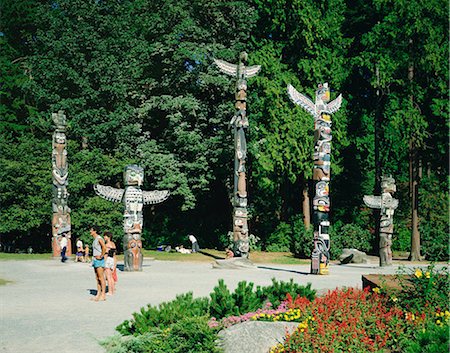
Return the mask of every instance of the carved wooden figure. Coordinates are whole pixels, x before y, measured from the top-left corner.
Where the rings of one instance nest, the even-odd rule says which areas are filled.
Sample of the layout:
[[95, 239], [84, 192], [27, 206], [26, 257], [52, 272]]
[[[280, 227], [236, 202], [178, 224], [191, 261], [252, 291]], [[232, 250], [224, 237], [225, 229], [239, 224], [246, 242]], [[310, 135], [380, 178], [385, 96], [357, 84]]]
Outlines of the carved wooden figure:
[[124, 178], [125, 189], [119, 189], [108, 186], [98, 185], [94, 185], [94, 189], [98, 195], [107, 200], [115, 202], [123, 201], [125, 206], [124, 215], [124, 235], [123, 239], [124, 255], [124, 267], [125, 271], [142, 271], [143, 256], [141, 251], [142, 247], [141, 235], [143, 226], [143, 206], [150, 204], [157, 204], [162, 202], [168, 198], [169, 194], [169, 190], [155, 191], [144, 191], [140, 189], [144, 179], [144, 171], [142, 167], [135, 165], [129, 165], [125, 167]]
[[248, 257], [249, 251], [249, 235], [247, 206], [246, 169], [247, 149], [245, 131], [249, 124], [246, 109], [247, 85], [246, 79], [257, 75], [260, 69], [260, 65], [248, 67], [244, 65], [247, 61], [247, 54], [244, 52], [240, 54], [240, 60], [238, 66], [221, 60], [214, 59], [215, 63], [222, 72], [237, 78], [236, 86], [235, 103], [236, 112], [230, 122], [234, 132], [235, 157], [234, 168], [234, 190], [232, 203], [233, 205], [233, 234], [234, 246], [233, 251], [235, 256]]
[[364, 203], [369, 207], [375, 209], [381, 209], [379, 251], [380, 259], [380, 267], [388, 266], [392, 265], [392, 253], [391, 248], [393, 231], [394, 227], [393, 220], [394, 211], [398, 206], [398, 199], [393, 198], [392, 194], [396, 192], [395, 179], [390, 176], [382, 176], [381, 184], [382, 196], [365, 195], [363, 199]]
[[68, 198], [69, 194], [67, 190], [68, 182], [68, 167], [66, 143], [66, 132], [67, 126], [66, 117], [63, 111], [58, 111], [58, 113], [53, 113], [52, 117], [55, 127], [52, 140], [52, 167], [53, 187], [52, 210], [52, 248], [53, 256], [59, 256], [61, 251], [59, 243], [62, 234], [65, 234], [68, 241], [66, 255], [71, 256], [71, 230], [70, 209], [68, 206]]
[[294, 103], [299, 105], [314, 117], [314, 169], [313, 173], [314, 187], [315, 192], [313, 202], [314, 245], [311, 257], [311, 274], [328, 274], [328, 269], [330, 244], [329, 231], [330, 224], [329, 219], [330, 205], [329, 194], [331, 149], [331, 142], [332, 138], [331, 131], [331, 114], [335, 113], [340, 107], [342, 103], [342, 95], [340, 95], [333, 101], [329, 103], [330, 95], [328, 84], [319, 85], [316, 94], [315, 104], [307, 97], [297, 91], [292, 85], [288, 85], [288, 92], [289, 96]]

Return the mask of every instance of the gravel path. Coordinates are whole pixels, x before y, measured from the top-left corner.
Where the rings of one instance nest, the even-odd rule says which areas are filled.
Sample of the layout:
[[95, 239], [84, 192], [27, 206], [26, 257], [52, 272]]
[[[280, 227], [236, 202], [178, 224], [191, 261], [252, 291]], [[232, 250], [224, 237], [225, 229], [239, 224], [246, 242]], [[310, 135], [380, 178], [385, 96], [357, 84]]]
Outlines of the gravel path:
[[89, 300], [93, 296], [92, 291], [96, 289], [93, 270], [89, 264], [68, 262], [64, 264], [56, 260], [0, 261], [0, 278], [13, 282], [0, 287], [0, 353], [96, 353], [105, 351], [98, 345], [98, 341], [114, 334], [116, 326], [126, 319], [131, 318], [131, 314], [147, 304], [156, 304], [174, 299], [176, 295], [190, 291], [196, 296], [207, 296], [217, 284], [219, 278], [223, 278], [230, 289], [234, 289], [239, 281], [244, 280], [250, 281], [258, 285], [267, 285], [271, 283], [271, 278], [288, 281], [291, 277], [299, 284], [312, 283], [312, 287], [321, 292], [343, 286], [361, 287], [361, 275], [372, 273], [395, 273], [396, 266], [381, 269], [375, 264], [362, 265], [330, 266], [330, 276], [318, 276], [308, 275], [309, 265], [258, 265], [258, 268], [237, 270], [215, 269], [209, 263], [194, 263], [145, 260], [143, 272], [118, 272], [119, 280], [116, 294], [103, 302], [93, 302]]

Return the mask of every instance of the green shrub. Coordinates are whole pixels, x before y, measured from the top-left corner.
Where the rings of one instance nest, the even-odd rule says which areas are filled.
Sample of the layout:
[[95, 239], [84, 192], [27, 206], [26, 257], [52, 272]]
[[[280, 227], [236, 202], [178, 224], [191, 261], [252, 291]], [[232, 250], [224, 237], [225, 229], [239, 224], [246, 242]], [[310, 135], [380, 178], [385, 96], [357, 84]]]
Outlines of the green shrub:
[[272, 284], [265, 287], [257, 286], [255, 291], [253, 291], [254, 284], [243, 281], [238, 283], [236, 290], [232, 294], [227, 288], [223, 280], [219, 280], [219, 285], [215, 287], [211, 294], [210, 315], [218, 319], [233, 315], [241, 315], [258, 309], [264, 307], [268, 301], [275, 307], [285, 300], [288, 292], [294, 299], [297, 295], [308, 298], [310, 300], [315, 299], [316, 291], [312, 289], [310, 283], [304, 286], [294, 283], [292, 279], [288, 282], [278, 282], [272, 278]]
[[232, 295], [234, 301], [235, 309], [234, 315], [240, 315], [249, 312], [261, 307], [261, 303], [258, 299], [253, 289], [254, 285], [252, 282], [248, 283], [244, 281], [239, 282], [235, 291]]
[[421, 243], [421, 253], [427, 260], [432, 261], [448, 261], [450, 257], [450, 252], [448, 240], [449, 240], [449, 228], [448, 224], [436, 223], [423, 221], [420, 225]]
[[292, 241], [293, 229], [292, 225], [284, 222], [281, 222], [272, 234], [268, 238], [266, 242], [266, 250], [270, 252], [285, 252], [290, 251]]
[[99, 343], [105, 349], [107, 353], [145, 353], [149, 352], [148, 348], [152, 343], [153, 340], [157, 340], [160, 336], [159, 334], [148, 332], [138, 336], [126, 336], [116, 335], [109, 337]]
[[[398, 295], [399, 303], [402, 307], [420, 312], [423, 307], [438, 308], [441, 310], [449, 310], [448, 294], [450, 293], [450, 280], [449, 269], [446, 267], [438, 269], [433, 265], [429, 265], [426, 269], [417, 268], [410, 270], [400, 269], [398, 275], [399, 282], [402, 287], [402, 291]], [[407, 279], [401, 275], [408, 275]]]
[[212, 293], [210, 295], [211, 300], [210, 303], [210, 307], [209, 311], [211, 316], [218, 318], [221, 318], [229, 315], [233, 315], [235, 312], [235, 302], [233, 297], [226, 285], [223, 279], [220, 279], [218, 286], [215, 286]]
[[309, 283], [305, 286], [294, 283], [293, 278], [288, 282], [278, 281], [273, 277], [271, 285], [265, 287], [257, 286], [256, 292], [256, 296], [258, 300], [259, 304], [255, 309], [263, 307], [265, 303], [270, 302], [273, 307], [278, 307], [282, 301], [286, 300], [286, 295], [289, 293], [294, 299], [298, 296], [304, 297], [311, 301], [316, 297], [316, 291], [311, 288], [311, 283]]
[[164, 329], [158, 328], [150, 328], [148, 332], [144, 332], [137, 336], [113, 336], [100, 343], [108, 353], [165, 353], [169, 352], [174, 353], [218, 353], [222, 351], [216, 347], [217, 333], [208, 326], [208, 317], [202, 316], [200, 317], [190, 317], [182, 318], [177, 322]]
[[293, 229], [292, 236], [291, 251], [295, 257], [304, 258], [310, 258], [313, 247], [313, 227], [312, 223], [308, 230], [305, 228], [302, 215], [297, 215], [292, 217], [292, 221]]
[[354, 248], [364, 252], [368, 252], [371, 250], [371, 246], [372, 236], [368, 230], [361, 227], [355, 224], [345, 224], [341, 226], [331, 227], [330, 237], [331, 241], [331, 247], [330, 251], [332, 260], [338, 258], [342, 253], [342, 249], [347, 248]]
[[133, 319], [125, 321], [116, 328], [117, 331], [124, 335], [137, 334], [142, 334], [149, 331], [150, 328], [154, 327], [165, 328], [185, 317], [189, 317], [202, 316], [208, 314], [209, 304], [208, 298], [193, 298], [193, 292], [180, 295], [177, 295], [175, 300], [163, 303], [156, 307], [149, 305], [145, 308], [141, 308], [140, 312], [136, 313], [133, 313]]
[[424, 176], [421, 182], [421, 186], [419, 189], [419, 195], [421, 222], [419, 224], [419, 228], [421, 235], [421, 254], [425, 256], [428, 261], [449, 261], [449, 255], [449, 206], [448, 189], [441, 186], [448, 185], [448, 181], [439, 180], [437, 175]]
[[[394, 223], [395, 229], [394, 227], [394, 232], [392, 246], [392, 250], [395, 251], [407, 252], [410, 251], [411, 245], [411, 230], [407, 228], [405, 224], [398, 224], [398, 225]], [[394, 221], [395, 223], [395, 218]]]
[[404, 342], [404, 353], [445, 353], [450, 351], [449, 338], [449, 326], [446, 324], [442, 325], [438, 325], [432, 322], [430, 322], [424, 330], [419, 330], [416, 335], [414, 339], [410, 339]]

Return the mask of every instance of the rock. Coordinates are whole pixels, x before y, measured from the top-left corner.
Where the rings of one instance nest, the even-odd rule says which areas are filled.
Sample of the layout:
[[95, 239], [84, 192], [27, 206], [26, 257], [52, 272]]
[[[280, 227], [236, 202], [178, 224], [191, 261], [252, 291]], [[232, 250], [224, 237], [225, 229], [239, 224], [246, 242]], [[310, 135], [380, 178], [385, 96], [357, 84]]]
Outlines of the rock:
[[230, 269], [251, 268], [256, 268], [256, 267], [249, 259], [242, 257], [237, 257], [228, 259], [220, 260], [221, 259], [215, 260], [215, 261], [212, 265], [213, 268], [222, 269]]
[[339, 258], [341, 264], [354, 263], [368, 263], [368, 259], [367, 254], [356, 249], [352, 249], [344, 248], [342, 254]]
[[284, 339], [286, 332], [291, 333], [297, 328], [299, 323], [289, 322], [273, 322], [247, 321], [230, 327], [219, 332], [219, 344], [223, 349], [225, 353], [265, 353], [269, 352], [270, 348], [280, 343], [284, 342]]

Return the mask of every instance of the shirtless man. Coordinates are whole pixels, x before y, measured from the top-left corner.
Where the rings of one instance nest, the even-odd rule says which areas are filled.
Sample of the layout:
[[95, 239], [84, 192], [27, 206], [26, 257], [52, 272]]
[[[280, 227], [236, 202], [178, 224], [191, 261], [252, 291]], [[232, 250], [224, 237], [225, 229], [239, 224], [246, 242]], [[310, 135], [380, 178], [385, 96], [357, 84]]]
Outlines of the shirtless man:
[[90, 233], [94, 239], [92, 246], [93, 250], [93, 265], [96, 277], [97, 287], [97, 295], [90, 300], [97, 301], [106, 301], [105, 293], [106, 295], [106, 286], [104, 274], [105, 260], [106, 247], [103, 239], [98, 233], [100, 229], [96, 226], [91, 226]]

